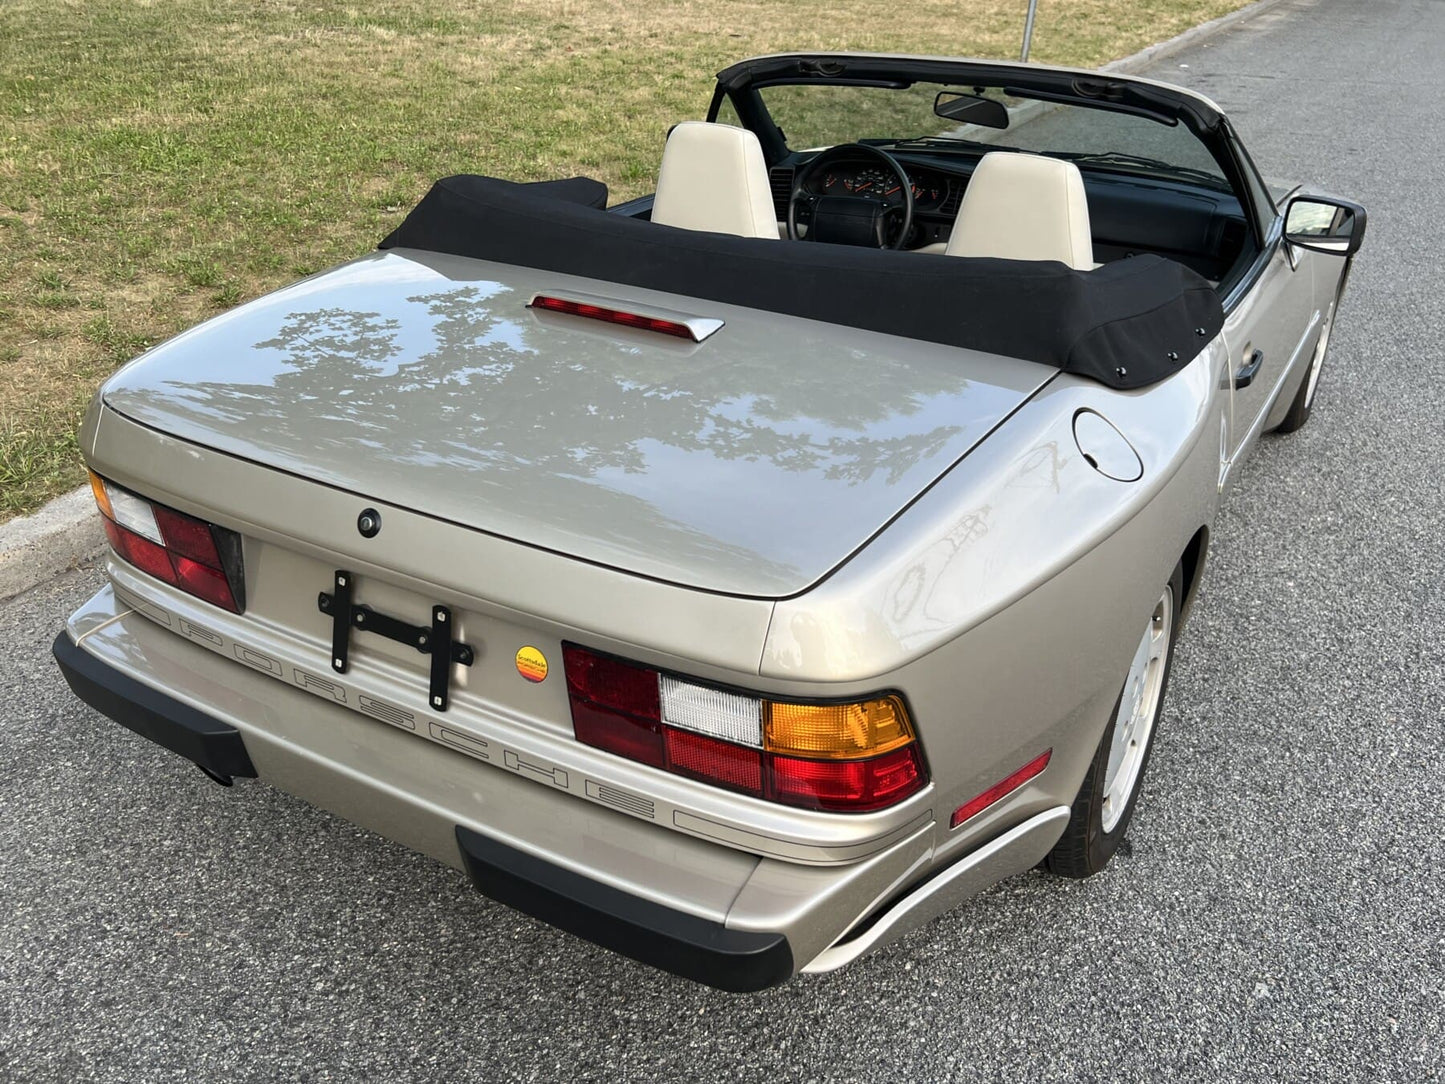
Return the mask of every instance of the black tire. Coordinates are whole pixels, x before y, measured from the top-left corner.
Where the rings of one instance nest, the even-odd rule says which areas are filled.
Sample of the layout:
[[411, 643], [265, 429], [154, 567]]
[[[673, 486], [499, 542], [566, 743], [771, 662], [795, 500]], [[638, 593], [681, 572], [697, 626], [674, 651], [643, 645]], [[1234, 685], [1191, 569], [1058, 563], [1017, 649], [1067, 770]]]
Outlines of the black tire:
[[1309, 419], [1318, 388], [1319, 372], [1325, 364], [1331, 339], [1331, 331], [1341, 296], [1337, 293], [1320, 333], [1308, 370], [1286, 415], [1273, 432], [1280, 434], [1292, 433], [1303, 427]]
[[1137, 774], [1122, 812], [1109, 831], [1104, 831], [1103, 824], [1106, 772], [1119, 714], [1128, 683], [1127, 677], [1072, 807], [1071, 817], [1062, 836], [1043, 862], [1050, 873], [1071, 878], [1087, 878], [1103, 869], [1119, 847], [1130, 824], [1147, 770], [1167, 693], [1168, 682], [1177, 641], [1179, 611], [1183, 601], [1183, 569], [1181, 564], [1175, 567], [1168, 584], [1172, 597], [1168, 612], [1169, 636], [1163, 661], [1159, 695], [1148, 731]]

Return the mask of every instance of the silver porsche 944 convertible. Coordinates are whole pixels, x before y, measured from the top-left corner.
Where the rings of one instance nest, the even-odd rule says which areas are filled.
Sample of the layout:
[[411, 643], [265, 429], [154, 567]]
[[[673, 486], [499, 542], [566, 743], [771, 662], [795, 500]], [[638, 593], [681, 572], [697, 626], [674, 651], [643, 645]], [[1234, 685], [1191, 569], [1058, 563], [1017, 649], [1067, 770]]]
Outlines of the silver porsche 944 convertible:
[[485, 895], [637, 960], [722, 989], [751, 990], [847, 964], [1002, 878], [1037, 865], [1072, 878], [1103, 868], [1127, 831], [1161, 715], [1173, 648], [1200, 584], [1221, 494], [1261, 432], [1295, 430], [1309, 418], [1337, 309], [1367, 218], [1358, 204], [1265, 184], [1220, 109], [1198, 94], [1143, 79], [1043, 67], [919, 57], [814, 54], [759, 57], [721, 71], [706, 121], [679, 123], [666, 138], [655, 194], [607, 209], [606, 188], [585, 178], [523, 185], [471, 175], [441, 180], [375, 252], [240, 307], [142, 355], [101, 387], [80, 436], [109, 541], [108, 584], [70, 618], [53, 651], [78, 697], [223, 782], [255, 776], [462, 869]]

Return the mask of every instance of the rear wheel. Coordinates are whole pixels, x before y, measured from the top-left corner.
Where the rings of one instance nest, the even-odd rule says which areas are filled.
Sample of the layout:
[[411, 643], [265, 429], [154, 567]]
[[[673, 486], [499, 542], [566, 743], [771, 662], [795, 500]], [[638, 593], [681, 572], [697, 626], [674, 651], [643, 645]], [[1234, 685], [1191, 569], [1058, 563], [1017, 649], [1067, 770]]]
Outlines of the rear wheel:
[[1274, 431], [1283, 434], [1291, 433], [1303, 427], [1310, 415], [1331, 336], [1331, 332], [1340, 297], [1337, 293], [1334, 301], [1326, 315], [1307, 373], [1286, 415]]
[[1149, 616], [1115, 708], [1113, 719], [1105, 730], [1076, 799], [1066, 831], [1045, 860], [1048, 870], [1059, 875], [1082, 879], [1103, 869], [1120, 845], [1133, 814], [1161, 711], [1172, 661], [1179, 606], [1183, 596], [1183, 568], [1178, 564]]

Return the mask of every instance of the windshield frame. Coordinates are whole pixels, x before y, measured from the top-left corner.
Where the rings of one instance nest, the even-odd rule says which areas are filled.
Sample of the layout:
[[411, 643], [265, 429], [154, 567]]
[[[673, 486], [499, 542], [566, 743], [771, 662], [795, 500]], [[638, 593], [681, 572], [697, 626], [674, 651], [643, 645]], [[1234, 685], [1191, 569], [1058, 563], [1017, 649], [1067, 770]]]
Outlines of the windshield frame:
[[1244, 209], [1256, 247], [1268, 247], [1270, 225], [1279, 214], [1273, 206], [1260, 206], [1256, 187], [1246, 179], [1253, 168], [1222, 110], [1207, 97], [1171, 84], [1104, 71], [1044, 66], [1019, 62], [889, 54], [831, 53], [787, 53], [755, 57], [735, 63], [719, 72], [706, 119], [715, 122], [724, 103], [730, 104], [742, 125], [757, 135], [769, 167], [797, 158], [768, 113], [756, 89], [771, 84], [911, 83], [971, 84], [1017, 87], [1085, 108], [1107, 109], [1112, 105], [1127, 106], [1129, 112], [1150, 111], [1184, 125], [1197, 137], [1220, 167], [1232, 193]]
[[1218, 106], [1204, 96], [1169, 84], [1104, 71], [1044, 66], [1017, 62], [887, 54], [825, 53], [789, 53], [757, 57], [742, 61], [718, 72], [714, 105], [723, 93], [734, 94], [771, 83], [837, 83], [846, 80], [872, 80], [916, 82], [1007, 84], [1066, 96], [1070, 100], [1102, 107], [1110, 101], [1175, 117], [1200, 133], [1216, 131], [1225, 119]]

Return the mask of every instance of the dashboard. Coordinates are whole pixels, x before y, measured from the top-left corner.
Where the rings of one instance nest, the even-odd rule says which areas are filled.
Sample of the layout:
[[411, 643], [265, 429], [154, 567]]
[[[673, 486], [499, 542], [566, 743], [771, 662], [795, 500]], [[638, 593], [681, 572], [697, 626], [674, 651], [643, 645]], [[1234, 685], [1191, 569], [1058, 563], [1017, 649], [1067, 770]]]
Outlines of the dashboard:
[[[811, 179], [806, 189], [813, 195], [849, 195], [875, 198], [889, 205], [900, 205], [904, 199], [898, 179], [888, 170], [871, 161], [855, 163], [840, 163], [837, 167]], [[938, 212], [951, 203], [949, 197], [956, 192], [960, 196], [965, 183], [963, 179], [951, 177], [938, 171], [916, 167], [904, 167], [910, 179], [916, 213]], [[957, 199], [952, 204], [956, 209]]]
[[[1084, 174], [1096, 259], [1105, 262], [1151, 251], [1182, 262], [1210, 280], [1219, 280], [1248, 240], [1243, 208], [1234, 196], [1175, 181], [1089, 171]], [[953, 171], [894, 156], [909, 178], [914, 198], [914, 223], [901, 248], [913, 249], [948, 241], [974, 162]], [[873, 159], [843, 160], [809, 179], [804, 190], [809, 199], [798, 209], [799, 224], [808, 225], [812, 201], [824, 195], [856, 196], [876, 200], [893, 209], [903, 203], [902, 187], [893, 173]], [[792, 175], [799, 166], [790, 164], [773, 168], [782, 175], [772, 189], [780, 222], [786, 218]]]

